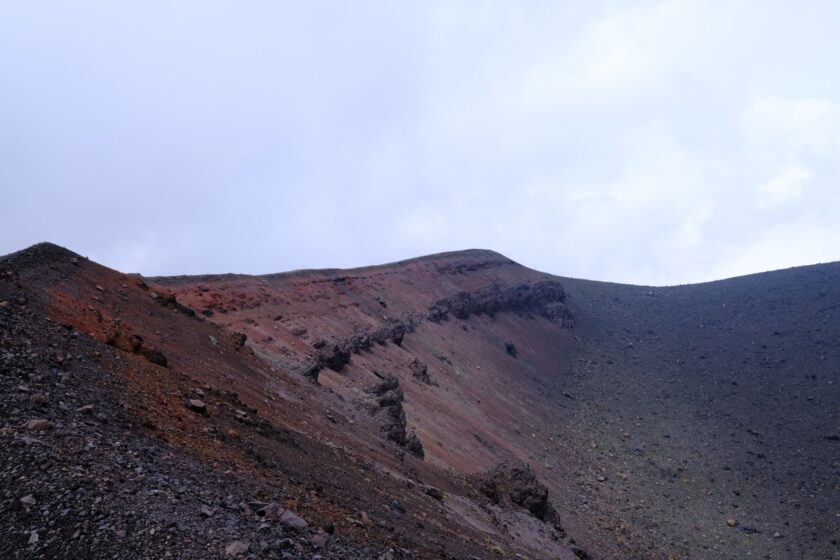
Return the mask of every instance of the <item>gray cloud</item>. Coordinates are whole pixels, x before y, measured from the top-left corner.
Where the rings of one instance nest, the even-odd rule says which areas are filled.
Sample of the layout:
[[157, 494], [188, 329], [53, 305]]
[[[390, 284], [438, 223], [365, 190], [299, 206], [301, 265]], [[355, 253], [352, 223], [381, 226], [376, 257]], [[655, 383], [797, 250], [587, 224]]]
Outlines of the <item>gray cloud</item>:
[[362, 265], [466, 247], [490, 247], [535, 268], [566, 275], [645, 283], [679, 283], [840, 258], [840, 82], [831, 75], [840, 14], [834, 2], [815, 2], [806, 10], [782, 2], [658, 2], [514, 3], [321, 3], [11, 3], [0, 12], [0, 179], [3, 218], [0, 254], [43, 240], [58, 242], [116, 268], [159, 274], [236, 271], [259, 273], [306, 267]]

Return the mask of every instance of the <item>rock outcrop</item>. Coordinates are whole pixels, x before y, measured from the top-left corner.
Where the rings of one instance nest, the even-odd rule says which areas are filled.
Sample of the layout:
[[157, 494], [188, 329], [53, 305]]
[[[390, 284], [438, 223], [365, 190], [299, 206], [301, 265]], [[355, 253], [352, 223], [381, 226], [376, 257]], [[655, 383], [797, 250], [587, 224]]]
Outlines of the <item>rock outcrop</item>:
[[432, 385], [436, 386], [437, 384], [431, 377], [428, 372], [428, 368], [426, 364], [418, 358], [414, 358], [414, 360], [409, 364], [409, 368], [414, 378], [428, 385]]
[[334, 371], [339, 372], [343, 369], [345, 365], [349, 363], [351, 358], [351, 351], [345, 343], [337, 343], [327, 345], [320, 350], [317, 355], [317, 363], [322, 367], [328, 367]]
[[550, 503], [548, 489], [537, 479], [535, 474], [529, 466], [524, 464], [512, 464], [502, 463], [491, 471], [482, 475], [477, 475], [476, 480], [479, 491], [496, 504], [511, 507], [518, 507], [528, 511], [531, 515], [543, 521], [553, 521], [556, 514]]
[[123, 333], [118, 328], [109, 333], [105, 339], [106, 344], [124, 351], [130, 352], [142, 356], [150, 362], [163, 367], [168, 367], [168, 360], [161, 351], [146, 344], [142, 336], [135, 334], [127, 335]]
[[371, 333], [371, 337], [373, 341], [379, 344], [385, 344], [390, 341], [399, 346], [403, 341], [405, 335], [408, 331], [408, 327], [405, 322], [394, 319], [391, 319]]
[[562, 327], [567, 328], [574, 328], [574, 317], [572, 313], [564, 302], [555, 301], [557, 302], [551, 302], [545, 305], [542, 310], [542, 314], [551, 321], [558, 324]]
[[386, 437], [418, 458], [424, 458], [424, 451], [421, 442], [414, 432], [408, 433], [406, 417], [403, 407], [404, 395], [399, 383], [399, 379], [392, 375], [388, 375], [382, 381], [367, 392], [378, 397], [377, 402], [379, 408], [375, 412], [383, 411], [385, 415], [383, 430]]
[[509, 287], [497, 284], [471, 292], [460, 292], [454, 296], [437, 301], [428, 308], [427, 319], [437, 322], [447, 319], [451, 315], [459, 319], [465, 319], [474, 314], [492, 314], [503, 311], [522, 311], [538, 313], [546, 315], [546, 307], [552, 304], [565, 302], [565, 292], [561, 283], [554, 281], [543, 281], [530, 284], [524, 283]]

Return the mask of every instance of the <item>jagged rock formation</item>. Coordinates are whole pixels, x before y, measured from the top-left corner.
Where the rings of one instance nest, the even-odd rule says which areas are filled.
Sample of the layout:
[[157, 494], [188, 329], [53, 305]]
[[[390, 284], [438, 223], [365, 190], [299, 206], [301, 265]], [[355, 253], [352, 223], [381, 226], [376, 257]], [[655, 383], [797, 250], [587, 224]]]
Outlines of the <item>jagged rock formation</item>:
[[403, 321], [391, 319], [389, 321], [374, 330], [370, 335], [371, 339], [378, 344], [385, 344], [390, 341], [399, 346], [401, 345], [406, 333], [413, 327], [409, 323], [408, 325]]
[[234, 333], [233, 338], [234, 346], [237, 351], [246, 345], [247, 339], [247, 335], [243, 333]]
[[555, 281], [542, 281], [531, 284], [524, 283], [509, 287], [496, 284], [480, 289], [474, 292], [460, 292], [454, 296], [437, 301], [429, 307], [427, 317], [434, 322], [445, 320], [450, 314], [459, 319], [464, 319], [474, 314], [491, 314], [502, 311], [515, 311], [540, 312], [547, 315], [549, 306], [565, 302], [565, 292], [562, 285]]
[[414, 358], [409, 365], [409, 368], [414, 378], [428, 385], [437, 385], [428, 373], [428, 368], [426, 364], [418, 358]]
[[404, 394], [400, 386], [399, 379], [392, 375], [388, 375], [383, 381], [369, 390], [371, 394], [378, 397], [377, 402], [378, 406], [385, 414], [384, 432], [387, 438], [408, 451], [416, 457], [422, 459], [424, 455], [422, 444], [415, 433], [406, 431], [407, 422], [405, 412], [403, 408]]
[[141, 355], [149, 361], [157, 365], [165, 367], [169, 364], [162, 352], [145, 344], [143, 337], [136, 334], [126, 335], [117, 329], [110, 332], [106, 338], [106, 344], [137, 354]]
[[533, 470], [526, 464], [503, 464], [499, 465], [489, 472], [475, 477], [479, 490], [495, 504], [521, 507], [541, 521], [553, 521], [556, 517], [556, 513], [549, 502], [549, 492], [545, 485], [539, 482]]
[[554, 301], [546, 304], [543, 308], [543, 315], [551, 321], [560, 325], [565, 328], [574, 328], [574, 316], [563, 301]]
[[351, 359], [351, 352], [347, 345], [340, 343], [328, 345], [321, 349], [317, 356], [318, 365], [322, 367], [327, 367], [337, 372], [341, 372], [345, 365], [349, 363]]

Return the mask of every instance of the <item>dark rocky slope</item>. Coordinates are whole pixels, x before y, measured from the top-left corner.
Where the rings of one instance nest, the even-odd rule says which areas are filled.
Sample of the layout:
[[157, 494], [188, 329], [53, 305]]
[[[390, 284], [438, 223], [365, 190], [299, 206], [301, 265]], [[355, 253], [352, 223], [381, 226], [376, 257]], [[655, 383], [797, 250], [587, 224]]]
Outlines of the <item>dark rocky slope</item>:
[[586, 434], [593, 444], [578, 446], [579, 462], [606, 479], [589, 483], [579, 498], [595, 510], [608, 510], [622, 523], [638, 527], [650, 539], [686, 558], [840, 558], [840, 443], [836, 440], [840, 424], [840, 264], [835, 263], [765, 273], [705, 284], [663, 288], [636, 287], [568, 279], [562, 280], [576, 313], [581, 352], [570, 380], [562, 386], [573, 397], [565, 401], [563, 423], [571, 433]]

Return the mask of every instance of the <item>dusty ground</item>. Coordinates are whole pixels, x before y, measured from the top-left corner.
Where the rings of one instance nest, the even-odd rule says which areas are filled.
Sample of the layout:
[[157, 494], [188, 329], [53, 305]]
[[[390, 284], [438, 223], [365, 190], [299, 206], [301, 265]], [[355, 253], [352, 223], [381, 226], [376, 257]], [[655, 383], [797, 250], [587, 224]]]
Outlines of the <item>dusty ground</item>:
[[[0, 260], [0, 355], [2, 367], [0, 422], [5, 453], [0, 464], [0, 522], [9, 536], [0, 551], [17, 558], [91, 556], [171, 557], [232, 557], [225, 548], [238, 541], [252, 557], [389, 558], [663, 558], [840, 558], [840, 406], [840, 265], [824, 265], [677, 288], [646, 288], [551, 277], [487, 251], [452, 253], [352, 271], [304, 271], [260, 277], [234, 275], [145, 279], [112, 271], [55, 246], [41, 245]], [[540, 520], [506, 496], [498, 505], [481, 492], [476, 477], [504, 462], [528, 464], [547, 490], [555, 516]], [[293, 512], [309, 523], [300, 530], [262, 513], [268, 503]], [[26, 421], [48, 419], [50, 428], [29, 430]], [[203, 410], [190, 409], [189, 399], [202, 400]]]

